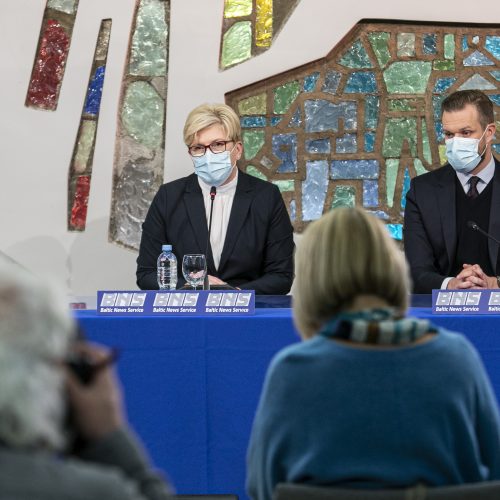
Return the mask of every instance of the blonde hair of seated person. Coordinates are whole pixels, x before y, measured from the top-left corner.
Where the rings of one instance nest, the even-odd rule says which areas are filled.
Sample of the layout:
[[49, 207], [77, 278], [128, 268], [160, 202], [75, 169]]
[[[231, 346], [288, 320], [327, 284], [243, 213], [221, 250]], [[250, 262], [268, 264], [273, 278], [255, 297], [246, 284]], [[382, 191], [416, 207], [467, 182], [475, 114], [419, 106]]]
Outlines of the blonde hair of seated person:
[[362, 296], [377, 297], [404, 314], [408, 306], [410, 283], [408, 268], [403, 252], [399, 249], [382, 222], [362, 209], [358, 208], [339, 208], [333, 210], [308, 226], [297, 248], [293, 302], [293, 311], [294, 321], [302, 337], [309, 338], [316, 334], [325, 321], [342, 311], [349, 309], [356, 298]]

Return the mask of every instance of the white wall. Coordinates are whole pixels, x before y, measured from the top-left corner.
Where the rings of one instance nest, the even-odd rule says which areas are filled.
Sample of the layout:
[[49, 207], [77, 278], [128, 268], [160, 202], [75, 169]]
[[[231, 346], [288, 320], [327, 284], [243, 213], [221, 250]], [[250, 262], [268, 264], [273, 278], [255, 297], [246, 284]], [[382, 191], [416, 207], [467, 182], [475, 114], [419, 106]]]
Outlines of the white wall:
[[[57, 112], [43, 112], [25, 108], [24, 103], [46, 0], [1, 0], [0, 5], [0, 249], [30, 269], [63, 282], [73, 295], [93, 295], [97, 289], [135, 289], [135, 253], [108, 243], [108, 224], [111, 196], [112, 165], [118, 100], [131, 20], [135, 0], [81, 0]], [[191, 108], [202, 102], [223, 101], [224, 93], [324, 56], [356, 22], [363, 18], [482, 23], [500, 21], [500, 3], [496, 0], [484, 0], [469, 9], [454, 0], [404, 2], [397, 0], [347, 2], [343, 9], [339, 0], [302, 0], [270, 50], [261, 56], [221, 73], [217, 70], [223, 0], [171, 0], [171, 19], [165, 181], [191, 173], [191, 164], [182, 141], [182, 129], [185, 117]], [[113, 18], [113, 24], [95, 153], [86, 232], [69, 234], [66, 230], [67, 174], [86, 89], [98, 29], [101, 18]]]

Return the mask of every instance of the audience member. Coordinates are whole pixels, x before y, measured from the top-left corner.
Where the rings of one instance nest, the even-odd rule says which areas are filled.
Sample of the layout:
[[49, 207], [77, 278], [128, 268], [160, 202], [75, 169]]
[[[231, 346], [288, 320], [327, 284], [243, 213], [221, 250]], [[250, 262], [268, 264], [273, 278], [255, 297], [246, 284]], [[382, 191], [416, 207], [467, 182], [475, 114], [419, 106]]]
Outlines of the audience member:
[[269, 500], [277, 483], [285, 482], [372, 489], [402, 487], [420, 483], [437, 486], [500, 479], [500, 424], [497, 403], [478, 353], [463, 335], [435, 327], [426, 320], [405, 317], [410, 287], [406, 261], [381, 222], [361, 209], [336, 209], [310, 225], [298, 246], [296, 266], [296, 288], [293, 299], [294, 320], [304, 342], [290, 346], [276, 355], [268, 371], [253, 427], [249, 449], [247, 487], [252, 499]]
[[[11, 264], [0, 262], [0, 499], [98, 500], [139, 500], [143, 499], [160, 500], [169, 498], [169, 487], [150, 467], [143, 451], [127, 427], [119, 388], [111, 367], [106, 365], [110, 358], [107, 349], [80, 342], [78, 346], [74, 337], [75, 328], [66, 302], [52, 289], [27, 272]], [[69, 367], [67, 361], [71, 353], [78, 358], [85, 357], [92, 366], [100, 366], [88, 384], [84, 385]], [[81, 443], [77, 457], [65, 453], [70, 435]]]

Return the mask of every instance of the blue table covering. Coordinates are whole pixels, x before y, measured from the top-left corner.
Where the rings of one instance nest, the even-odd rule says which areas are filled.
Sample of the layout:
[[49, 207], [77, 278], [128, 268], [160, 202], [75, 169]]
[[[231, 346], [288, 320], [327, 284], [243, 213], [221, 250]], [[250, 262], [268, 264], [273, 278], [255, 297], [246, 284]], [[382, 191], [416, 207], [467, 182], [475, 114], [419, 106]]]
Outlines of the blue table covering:
[[[90, 340], [118, 348], [121, 352], [118, 368], [126, 399], [129, 420], [146, 445], [156, 465], [168, 473], [179, 493], [234, 493], [244, 500], [245, 456], [252, 422], [267, 367], [273, 355], [283, 347], [300, 340], [293, 326], [290, 309], [282, 307], [283, 302], [276, 300], [268, 303], [269, 308], [258, 308], [254, 316], [201, 318], [191, 317], [113, 317], [99, 316], [93, 311], [76, 311], [76, 316]], [[496, 316], [432, 316], [429, 307], [413, 307], [409, 313], [424, 318], [431, 318], [435, 324], [464, 333], [480, 352], [498, 397], [500, 393], [500, 318]]]

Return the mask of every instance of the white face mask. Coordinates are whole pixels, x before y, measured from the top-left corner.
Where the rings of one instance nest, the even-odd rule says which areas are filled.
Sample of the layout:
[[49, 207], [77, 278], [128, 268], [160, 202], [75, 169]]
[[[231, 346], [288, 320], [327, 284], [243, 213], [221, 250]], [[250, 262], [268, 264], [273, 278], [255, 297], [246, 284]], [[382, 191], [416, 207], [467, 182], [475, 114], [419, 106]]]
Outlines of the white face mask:
[[231, 161], [230, 154], [233, 151], [225, 151], [221, 153], [214, 153], [209, 149], [207, 149], [204, 155], [199, 157], [192, 157], [196, 174], [208, 185], [218, 187], [226, 181], [230, 175], [233, 168]]
[[487, 127], [479, 139], [472, 138], [456, 137], [445, 140], [446, 146], [446, 153], [448, 161], [453, 168], [458, 172], [464, 173], [468, 173], [474, 170], [483, 158], [483, 156], [486, 150], [486, 143], [482, 153], [480, 155], [478, 150], [480, 141], [484, 136], [487, 130]]

